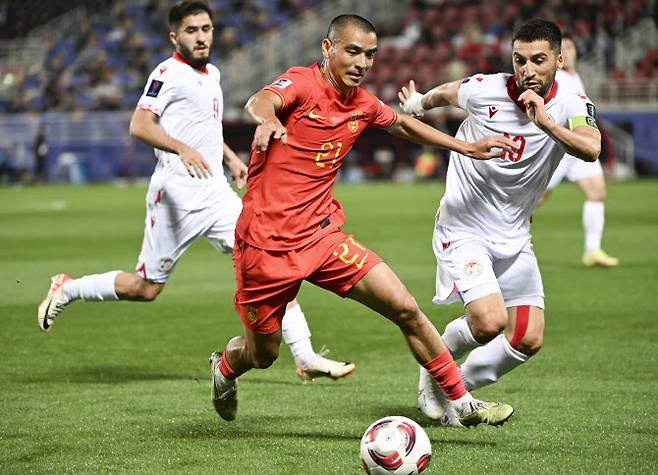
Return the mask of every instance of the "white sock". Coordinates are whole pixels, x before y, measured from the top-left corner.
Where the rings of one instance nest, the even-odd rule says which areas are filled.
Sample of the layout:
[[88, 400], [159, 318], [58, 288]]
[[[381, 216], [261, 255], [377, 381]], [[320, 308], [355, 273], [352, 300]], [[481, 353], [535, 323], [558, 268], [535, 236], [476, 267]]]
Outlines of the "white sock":
[[583, 208], [582, 219], [585, 236], [585, 252], [598, 251], [601, 247], [601, 243], [604, 226], [604, 203], [599, 201], [585, 201]]
[[288, 345], [293, 356], [296, 362], [303, 363], [315, 355], [310, 339], [311, 333], [300, 305], [295, 306], [287, 309], [282, 321], [282, 335], [284, 342]]
[[107, 273], [90, 275], [86, 276], [66, 282], [63, 286], [63, 293], [71, 302], [78, 299], [92, 301], [106, 301], [119, 300], [115, 290], [115, 280], [120, 271], [112, 271]]
[[455, 360], [460, 359], [464, 354], [481, 345], [473, 336], [467, 322], [466, 316], [462, 316], [448, 323], [442, 336], [444, 342]]
[[470, 353], [460, 368], [461, 373], [466, 389], [470, 391], [496, 382], [502, 376], [521, 364], [527, 361], [530, 357], [513, 348], [502, 333], [485, 345], [475, 349]]

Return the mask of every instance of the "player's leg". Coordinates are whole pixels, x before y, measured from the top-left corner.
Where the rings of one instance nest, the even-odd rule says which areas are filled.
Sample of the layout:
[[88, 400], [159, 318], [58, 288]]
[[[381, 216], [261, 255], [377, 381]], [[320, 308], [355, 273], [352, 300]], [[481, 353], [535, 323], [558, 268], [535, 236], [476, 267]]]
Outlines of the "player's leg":
[[38, 326], [44, 331], [50, 330], [56, 318], [60, 316], [65, 307], [76, 300], [91, 301], [110, 301], [125, 300], [149, 302], [155, 300], [162, 290], [177, 261], [193, 241], [204, 232], [209, 216], [205, 213], [184, 213], [161, 202], [159, 191], [150, 189], [147, 195], [147, 209], [143, 241], [135, 274], [116, 270], [100, 274], [87, 275], [74, 280], [67, 274], [53, 275], [50, 289], [38, 307], [37, 318]]
[[502, 259], [497, 259], [494, 263], [494, 269], [504, 298], [506, 321], [504, 334], [496, 336], [490, 342], [471, 351], [460, 368], [466, 388], [475, 389], [496, 382], [504, 375], [525, 362], [541, 348], [543, 341], [544, 319], [544, 302], [542, 282], [536, 259], [531, 245], [527, 244], [518, 255]]
[[474, 400], [462, 383], [458, 368], [436, 329], [418, 306], [415, 300], [390, 268], [384, 263], [380, 263], [372, 269], [347, 292], [346, 296], [360, 302], [389, 319], [399, 327], [414, 357], [428, 372], [444, 393], [454, 413], [446, 414], [445, 425], [476, 425], [480, 423], [498, 425], [507, 421], [514, 411], [510, 405], [498, 403], [490, 403]]
[[602, 172], [582, 178], [577, 179], [576, 183], [583, 193], [585, 197], [585, 201], [583, 205], [582, 220], [585, 237], [583, 260], [583, 264], [588, 267], [597, 265], [607, 267], [617, 266], [619, 262], [617, 258], [609, 256], [606, 252], [602, 250], [601, 244], [605, 222], [605, 210], [606, 188], [605, 180], [599, 163], [595, 162], [598, 167], [591, 163], [583, 163], [583, 167], [589, 166]]
[[215, 409], [222, 418], [228, 421], [234, 420], [237, 413], [237, 378], [252, 368], [267, 368], [275, 361], [278, 355], [281, 338], [281, 333], [280, 329], [268, 334], [259, 334], [245, 327], [245, 335], [235, 337], [228, 342], [224, 351], [211, 353], [210, 364], [213, 381], [212, 392], [212, 398]]

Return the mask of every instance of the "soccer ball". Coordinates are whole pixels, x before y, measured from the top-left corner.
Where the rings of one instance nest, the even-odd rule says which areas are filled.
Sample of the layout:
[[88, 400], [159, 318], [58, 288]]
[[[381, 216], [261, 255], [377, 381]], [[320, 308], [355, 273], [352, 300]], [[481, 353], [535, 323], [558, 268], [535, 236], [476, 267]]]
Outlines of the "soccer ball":
[[411, 419], [400, 416], [389, 416], [376, 421], [367, 428], [361, 440], [360, 447], [360, 456], [363, 469], [370, 475], [401, 474], [408, 475], [419, 474], [426, 470], [429, 465], [431, 457], [431, 446], [429, 438], [421, 426]]

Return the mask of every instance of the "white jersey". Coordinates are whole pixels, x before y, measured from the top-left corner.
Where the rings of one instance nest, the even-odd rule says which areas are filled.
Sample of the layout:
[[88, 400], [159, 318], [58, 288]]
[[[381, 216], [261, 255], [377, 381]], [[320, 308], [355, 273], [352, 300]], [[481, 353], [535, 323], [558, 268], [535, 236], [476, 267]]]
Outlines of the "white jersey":
[[[489, 135], [507, 135], [520, 146], [516, 153], [505, 153], [503, 157], [482, 161], [473, 159], [451, 151], [446, 190], [439, 208], [438, 223], [453, 232], [483, 237], [496, 245], [501, 254], [511, 255], [518, 252], [530, 239], [529, 228], [531, 215], [552, 174], [564, 154], [564, 149], [529, 119], [515, 93], [513, 75], [500, 73], [489, 75], [478, 74], [464, 80], [458, 91], [459, 106], [470, 113], [457, 132], [456, 137], [472, 142]], [[556, 80], [545, 100], [547, 111], [558, 124], [568, 127], [569, 119], [594, 115], [594, 107], [586, 95], [565, 92]]]
[[177, 154], [155, 149], [155, 154], [158, 160], [151, 182], [150, 189], [161, 191], [161, 199], [171, 206], [182, 209], [200, 209], [219, 200], [232, 191], [223, 171], [223, 135], [222, 128], [223, 98], [220, 83], [220, 71], [214, 66], [209, 64], [202, 70], [187, 64], [181, 56], [174, 52], [174, 55], [158, 65], [149, 77], [142, 96], [137, 104], [137, 108], [147, 109], [160, 117], [159, 126], [170, 136], [197, 150], [207, 161], [213, 173], [212, 177], [204, 179], [191, 177]]

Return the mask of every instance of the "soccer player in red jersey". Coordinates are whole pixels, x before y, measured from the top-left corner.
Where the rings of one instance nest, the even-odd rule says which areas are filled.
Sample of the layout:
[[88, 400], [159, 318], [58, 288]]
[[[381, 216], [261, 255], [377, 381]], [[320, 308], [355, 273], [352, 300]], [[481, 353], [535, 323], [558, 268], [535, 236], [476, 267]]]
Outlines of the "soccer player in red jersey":
[[254, 95], [246, 105], [247, 112], [257, 124], [252, 146], [248, 177], [248, 190], [243, 199], [243, 209], [236, 226], [236, 241], [233, 255], [237, 285], [234, 302], [246, 332], [230, 340], [224, 351], [212, 353], [210, 360], [213, 378], [213, 403], [220, 417], [233, 421], [237, 412], [237, 377], [253, 368], [267, 368], [277, 359], [281, 337], [280, 325], [287, 303], [295, 298], [303, 280], [362, 303], [398, 325], [416, 360], [428, 370], [454, 406], [460, 418], [456, 425], [501, 424], [510, 418], [514, 409], [507, 404], [476, 401], [465, 389], [457, 367], [439, 334], [394, 272], [375, 253], [340, 229], [346, 221], [341, 206], [333, 194], [333, 187], [341, 162], [366, 127], [383, 127], [391, 134], [411, 141], [448, 148], [477, 159], [486, 159], [501, 155], [489, 149], [515, 150], [514, 143], [503, 137], [486, 137], [474, 143], [455, 139], [407, 115], [399, 115], [359, 85], [372, 65], [377, 47], [377, 35], [371, 23], [357, 15], [341, 15], [334, 19], [322, 44], [323, 62], [309, 67], [294, 67]]

